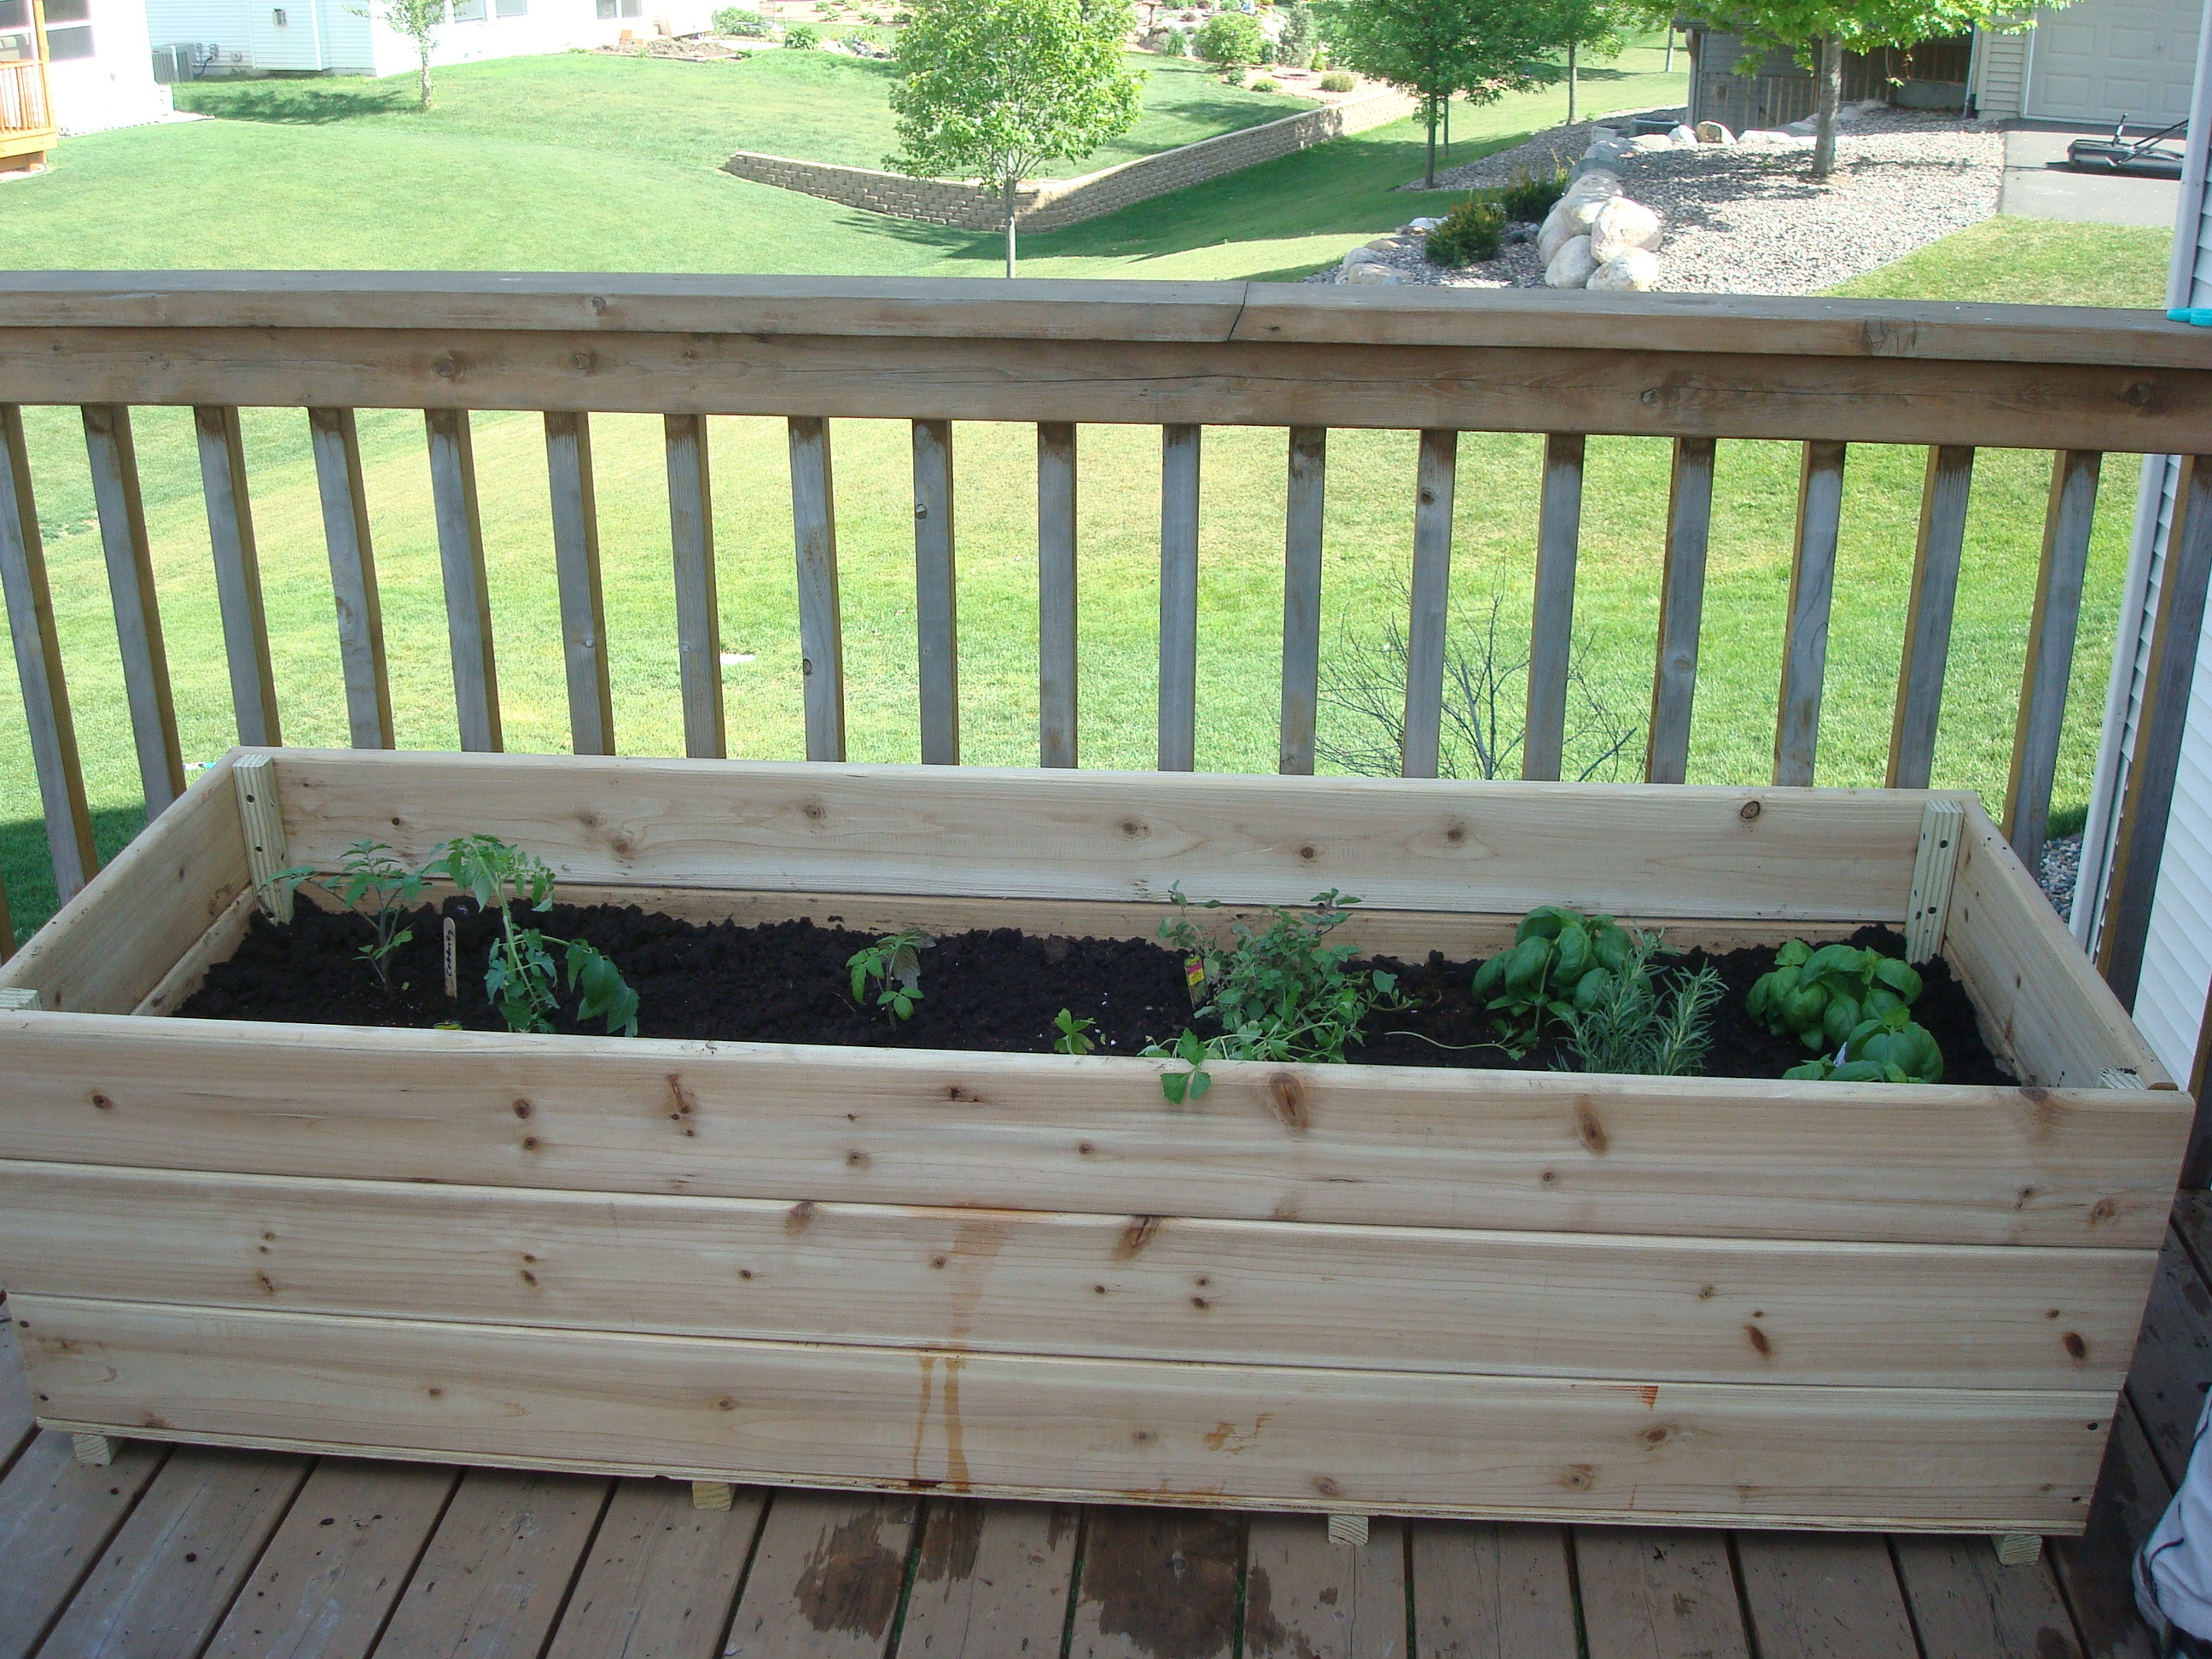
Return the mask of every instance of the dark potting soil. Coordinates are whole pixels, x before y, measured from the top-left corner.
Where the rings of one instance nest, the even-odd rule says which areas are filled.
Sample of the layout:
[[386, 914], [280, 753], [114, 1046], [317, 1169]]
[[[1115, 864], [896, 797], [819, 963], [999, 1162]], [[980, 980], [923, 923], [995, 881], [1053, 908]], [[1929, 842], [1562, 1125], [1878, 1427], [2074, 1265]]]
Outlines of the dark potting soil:
[[[1192, 1019], [1181, 957], [1151, 941], [1031, 936], [1007, 928], [946, 936], [921, 955], [921, 999], [907, 1022], [852, 1000], [847, 961], [876, 936], [802, 920], [757, 926], [688, 922], [631, 908], [558, 906], [529, 919], [550, 937], [586, 939], [615, 962], [640, 997], [639, 1035], [653, 1037], [1012, 1052], [1049, 1052], [1060, 1009], [1091, 1021], [1098, 1054], [1136, 1054], [1152, 1042], [1170, 1042]], [[425, 908], [410, 919], [414, 937], [394, 955], [388, 996], [359, 952], [368, 932], [362, 920], [299, 903], [293, 924], [281, 927], [258, 915], [234, 956], [212, 968], [203, 988], [179, 1012], [187, 1018], [426, 1028], [444, 1021], [481, 1031], [503, 1029], [482, 987], [497, 921], [455, 899], [444, 908], [457, 921], [459, 998], [444, 995], [441, 913]], [[1361, 1063], [1544, 1070], [1554, 1064], [1554, 1042], [1516, 1060], [1496, 1046], [1489, 1015], [1470, 994], [1474, 964], [1434, 954], [1418, 965], [1382, 959], [1416, 1006], [1375, 1016], [1353, 1057]], [[1774, 1039], [1742, 1011], [1751, 984], [1772, 966], [1774, 950], [1760, 946], [1710, 956], [1693, 950], [1675, 961], [1690, 971], [1711, 961], [1729, 988], [1714, 1018], [1707, 1073], [1715, 1076], [1772, 1077], [1811, 1056], [1793, 1039]], [[1966, 992], [1940, 959], [1923, 965], [1923, 990], [1913, 1012], [1942, 1048], [1947, 1083], [2011, 1083], [1982, 1042]], [[1905, 942], [1892, 930], [1870, 927], [1849, 940], [1901, 956]], [[559, 1030], [585, 1030], [562, 1017]]]

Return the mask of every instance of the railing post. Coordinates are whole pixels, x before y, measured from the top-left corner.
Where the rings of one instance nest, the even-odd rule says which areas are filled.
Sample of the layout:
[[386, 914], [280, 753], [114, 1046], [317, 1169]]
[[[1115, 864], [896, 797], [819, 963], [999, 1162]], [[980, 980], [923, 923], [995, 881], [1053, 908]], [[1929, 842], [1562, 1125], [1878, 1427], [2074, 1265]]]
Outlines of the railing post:
[[1158, 769], [1189, 772], [1194, 766], [1199, 529], [1201, 428], [1194, 424], [1172, 424], [1163, 428], [1158, 726]]
[[960, 753], [957, 574], [951, 423], [948, 421], [916, 420], [912, 430], [921, 761], [927, 764], [958, 764]]
[[355, 411], [349, 408], [313, 407], [307, 410], [331, 580], [352, 747], [392, 749], [395, 738], [380, 605]]
[[1814, 782], [1826, 647], [1838, 536], [1845, 446], [1840, 442], [1814, 441], [1804, 444], [1775, 746], [1774, 782], [1786, 786], [1809, 786]]
[[806, 751], [809, 760], [841, 762], [846, 758], [845, 705], [832, 457], [827, 421], [818, 417], [791, 416], [788, 428], [800, 635]]
[[1078, 711], [1077, 433], [1073, 422], [1044, 422], [1038, 425], [1038, 492], [1040, 702], [1040, 765], [1049, 768], [1073, 768], [1078, 764]]
[[2008, 785], [2004, 823], [2008, 841], [2032, 872], [2039, 872], [2045, 842], [2085, 580], [2101, 464], [2099, 452], [2061, 451], [2055, 456]]
[[2176, 493], [2148, 659], [2117, 838], [2106, 884], [2098, 965], [2116, 996], [2132, 1009], [2139, 983], [2148, 924], [2167, 829], [2212, 569], [2212, 456], [2185, 457]]
[[1436, 778], [1439, 763], [1457, 433], [1449, 429], [1425, 429], [1420, 434], [1417, 477], [1417, 497], [1401, 771], [1408, 778]]
[[1320, 427], [1290, 428], [1288, 445], [1283, 639], [1278, 770], [1284, 775], [1310, 775], [1314, 770], [1318, 691], [1327, 429]]
[[99, 867], [51, 597], [20, 407], [0, 403], [0, 573], [35, 773], [40, 788], [58, 898], [64, 903], [75, 896]]
[[1572, 647], [1572, 630], [1585, 441], [1579, 434], [1553, 434], [1546, 440], [1528, 674], [1522, 776], [1529, 781], [1559, 781], [1563, 763], [1565, 712]]
[[81, 409], [147, 816], [149, 821], [184, 793], [185, 781], [140, 489], [129, 410], [122, 404], [86, 404]]
[[425, 411], [435, 520], [441, 557], [461, 749], [467, 751], [497, 751], [503, 746], [496, 668], [469, 412], [438, 408]]
[[193, 410], [228, 666], [240, 743], [255, 746], [279, 746], [283, 740], [268, 637], [239, 411], [234, 407], [202, 405]]
[[550, 411], [544, 414], [553, 537], [573, 750], [575, 754], [608, 756], [616, 753], [589, 416], [581, 412]]
[[726, 717], [721, 678], [718, 603], [707, 426], [703, 415], [667, 415], [664, 420], [678, 631], [679, 677], [687, 757], [715, 759], [726, 755]]
[[1972, 447], [1942, 446], [1929, 448], [1927, 459], [1913, 574], [1894, 712], [1887, 779], [1887, 787], [1919, 789], [1929, 785], [1962, 552], [1974, 455]]
[[1647, 733], [1646, 780], [1652, 782], [1680, 783], [1686, 780], [1698, 665], [1716, 453], [1715, 441], [1708, 438], [1679, 438], [1674, 442], [1652, 700]]

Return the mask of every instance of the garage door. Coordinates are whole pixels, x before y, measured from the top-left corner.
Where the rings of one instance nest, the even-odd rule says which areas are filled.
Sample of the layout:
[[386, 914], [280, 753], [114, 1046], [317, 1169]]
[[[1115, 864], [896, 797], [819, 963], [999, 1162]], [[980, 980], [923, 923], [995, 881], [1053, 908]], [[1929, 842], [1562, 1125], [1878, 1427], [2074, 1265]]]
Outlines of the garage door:
[[2081, 0], [2063, 10], [2040, 10], [2030, 41], [2030, 73], [2025, 114], [2034, 118], [2107, 123], [2126, 117], [2156, 126], [2186, 117], [2190, 105], [2198, 29], [2203, 13], [2202, 0]]

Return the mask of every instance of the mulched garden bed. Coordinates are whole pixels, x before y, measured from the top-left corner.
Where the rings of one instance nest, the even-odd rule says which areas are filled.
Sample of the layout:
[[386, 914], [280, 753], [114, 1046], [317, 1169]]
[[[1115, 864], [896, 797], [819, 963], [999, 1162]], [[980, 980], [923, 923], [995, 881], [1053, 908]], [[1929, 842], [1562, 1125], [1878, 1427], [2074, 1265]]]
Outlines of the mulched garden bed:
[[[754, 927], [687, 922], [633, 908], [557, 906], [528, 920], [555, 937], [586, 939], [612, 958], [640, 995], [639, 1034], [648, 1037], [1033, 1053], [1050, 1052], [1060, 1010], [1093, 1020], [1098, 1054], [1134, 1054], [1192, 1023], [1182, 958], [1149, 941], [1031, 936], [1007, 928], [946, 936], [921, 956], [922, 998], [910, 1020], [894, 1024], [884, 1012], [854, 1006], [846, 962], [877, 936], [801, 920]], [[446, 1021], [477, 1031], [504, 1029], [481, 984], [497, 920], [459, 900], [447, 902], [457, 922], [459, 997], [444, 996], [439, 913], [425, 908], [413, 918], [414, 938], [396, 954], [392, 997], [380, 991], [358, 951], [367, 933], [360, 920], [301, 904], [289, 927], [257, 917], [234, 956], [212, 968], [203, 988], [178, 1012], [185, 1018], [424, 1028]], [[1548, 1043], [1519, 1061], [1492, 1045], [1487, 1014], [1470, 995], [1474, 964], [1433, 954], [1424, 963], [1376, 963], [1396, 972], [1416, 1008], [1374, 1017], [1359, 1063], [1546, 1070], [1555, 1058]], [[1692, 969], [1710, 960], [1727, 981], [1728, 994], [1714, 1018], [1709, 1074], [1771, 1078], [1810, 1057], [1796, 1042], [1771, 1037], [1742, 1011], [1751, 984], [1772, 966], [1774, 950], [1758, 946], [1709, 957], [1694, 950], [1674, 960]], [[1923, 990], [1913, 1013], [1942, 1047], [1948, 1084], [2013, 1083], [1982, 1042], [1968, 995], [1940, 959], [1923, 965]], [[1870, 927], [1848, 940], [1901, 957], [1905, 942], [1891, 929]]]

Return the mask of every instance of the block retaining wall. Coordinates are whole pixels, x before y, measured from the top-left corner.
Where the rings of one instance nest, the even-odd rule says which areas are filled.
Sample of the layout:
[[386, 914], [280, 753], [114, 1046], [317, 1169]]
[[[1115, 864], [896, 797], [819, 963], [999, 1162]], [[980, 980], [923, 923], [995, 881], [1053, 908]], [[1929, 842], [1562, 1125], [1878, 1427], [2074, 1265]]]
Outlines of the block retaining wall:
[[[1027, 181], [1016, 192], [1018, 220], [1026, 232], [1050, 230], [1094, 218], [1143, 200], [1247, 168], [1260, 162], [1394, 121], [1414, 111], [1414, 100], [1393, 88], [1380, 88], [1326, 106], [1070, 179]], [[959, 181], [935, 179], [741, 150], [732, 155], [722, 168], [736, 176], [899, 217], [974, 230], [998, 229], [1005, 223], [999, 193]]]

